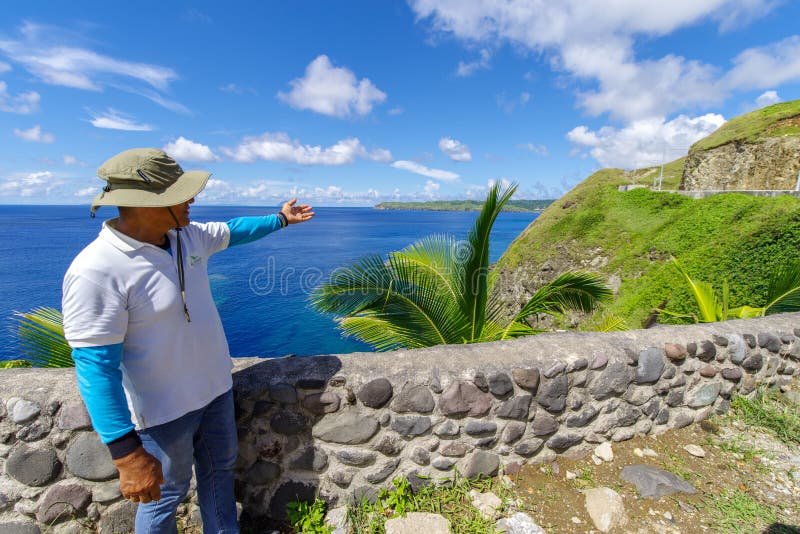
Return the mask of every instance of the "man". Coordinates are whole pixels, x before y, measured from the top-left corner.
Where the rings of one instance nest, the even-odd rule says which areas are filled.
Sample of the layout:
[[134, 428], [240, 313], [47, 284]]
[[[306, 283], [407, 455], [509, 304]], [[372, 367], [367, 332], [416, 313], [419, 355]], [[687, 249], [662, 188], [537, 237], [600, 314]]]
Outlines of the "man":
[[184, 171], [174, 160], [158, 149], [130, 149], [111, 158], [100, 167], [97, 175], [108, 183], [92, 204], [92, 214], [101, 206], [118, 206], [119, 217], [105, 222], [97, 239], [76, 257], [63, 279], [64, 335], [72, 347], [79, 387], [96, 431], [108, 446], [119, 473], [122, 496], [140, 504], [136, 516], [136, 533], [176, 533], [176, 508], [186, 498], [194, 464], [198, 484], [197, 490], [205, 532], [225, 533], [238, 532], [232, 470], [237, 456], [237, 437], [233, 411], [231, 361], [222, 325], [211, 294], [207, 271], [207, 258], [225, 248], [257, 240], [282, 227], [310, 220], [315, 215], [310, 206], [296, 204], [296, 199], [286, 202], [277, 214], [204, 224], [190, 223], [190, 206], [211, 175], [202, 171]]

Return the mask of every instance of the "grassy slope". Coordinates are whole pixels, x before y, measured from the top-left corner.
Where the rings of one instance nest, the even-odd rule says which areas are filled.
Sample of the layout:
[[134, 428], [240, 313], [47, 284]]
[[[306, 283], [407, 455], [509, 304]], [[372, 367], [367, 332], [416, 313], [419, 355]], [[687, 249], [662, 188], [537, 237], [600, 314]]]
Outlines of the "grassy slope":
[[[551, 258], [565, 258], [569, 264], [576, 267], [598, 255], [608, 257], [608, 264], [596, 270], [608, 276], [618, 274], [622, 281], [618, 296], [610, 309], [626, 318], [632, 327], [639, 327], [654, 307], [669, 299], [669, 309], [684, 311], [692, 310], [690, 296], [677, 270], [668, 262], [671, 254], [680, 259], [691, 275], [720, 287], [726, 277], [730, 280], [732, 304], [762, 305], [766, 293], [768, 272], [788, 259], [800, 259], [800, 199], [786, 196], [774, 199], [728, 194], [696, 200], [674, 194], [638, 189], [623, 193], [617, 191], [617, 186], [631, 183], [630, 175], [619, 169], [604, 169], [591, 176], [550, 207], [513, 242], [500, 261], [500, 269], [534, 270]], [[570, 201], [568, 209], [561, 207]]]
[[[690, 149], [690, 153], [699, 150], [707, 150], [734, 141], [741, 141], [751, 143], [755, 143], [769, 137], [800, 134], [800, 124], [796, 121], [785, 121], [792, 118], [800, 116], [800, 99], [773, 105], [734, 118], [727, 122], [711, 135], [695, 143]], [[785, 124], [776, 124], [783, 120]]]

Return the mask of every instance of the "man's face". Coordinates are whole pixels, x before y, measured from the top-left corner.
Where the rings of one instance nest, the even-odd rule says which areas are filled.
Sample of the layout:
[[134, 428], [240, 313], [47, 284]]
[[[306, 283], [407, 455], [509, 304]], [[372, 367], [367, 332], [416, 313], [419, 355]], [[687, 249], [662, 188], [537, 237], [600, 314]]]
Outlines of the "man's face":
[[[174, 216], [178, 220], [180, 228], [188, 225], [190, 221], [190, 204], [194, 203], [194, 197], [188, 201], [184, 203], [177, 205], [173, 206], [169, 208]], [[172, 227], [174, 227], [174, 219], [167, 212], [166, 214], [172, 223]]]

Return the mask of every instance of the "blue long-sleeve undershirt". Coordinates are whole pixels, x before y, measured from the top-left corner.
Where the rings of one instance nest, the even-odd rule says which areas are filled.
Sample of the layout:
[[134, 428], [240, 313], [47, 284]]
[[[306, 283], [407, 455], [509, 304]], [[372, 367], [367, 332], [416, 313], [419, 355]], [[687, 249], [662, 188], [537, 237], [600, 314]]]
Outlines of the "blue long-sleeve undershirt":
[[[122, 384], [122, 374], [120, 368], [123, 351], [123, 343], [110, 345], [74, 348], [72, 354], [75, 365], [79, 389], [91, 418], [93, 426], [103, 443], [109, 443], [129, 433], [134, 427]], [[277, 215], [245, 217], [235, 218], [227, 222], [230, 232], [229, 247], [253, 242], [281, 228], [281, 222]]]

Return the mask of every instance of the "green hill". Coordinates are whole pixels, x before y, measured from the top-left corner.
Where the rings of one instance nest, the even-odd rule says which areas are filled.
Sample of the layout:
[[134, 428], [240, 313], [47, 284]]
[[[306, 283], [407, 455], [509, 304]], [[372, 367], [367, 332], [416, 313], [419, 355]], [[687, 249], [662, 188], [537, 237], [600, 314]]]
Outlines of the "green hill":
[[652, 183], [653, 169], [630, 173], [617, 169], [604, 169], [589, 177], [542, 213], [510, 246], [499, 262], [502, 275], [495, 290], [510, 310], [518, 307], [518, 300], [542, 283], [569, 269], [585, 269], [602, 273], [618, 286], [618, 295], [610, 310], [626, 318], [631, 327], [641, 327], [654, 308], [668, 302], [670, 309], [684, 311], [692, 309], [690, 296], [677, 270], [669, 261], [671, 255], [679, 258], [691, 275], [720, 287], [727, 277], [730, 283], [732, 305], [763, 304], [770, 271], [788, 260], [800, 260], [800, 199], [789, 196], [765, 198], [732, 193], [696, 200], [676, 194], [655, 192], [642, 188], [620, 193], [618, 186], [635, 182]]
[[[415, 210], [438, 211], [480, 211], [483, 202], [474, 200], [454, 200], [452, 201], [403, 202], [383, 202], [375, 206], [374, 209], [389, 210]], [[538, 212], [543, 210], [553, 202], [553, 200], [510, 200], [505, 206], [504, 211], [517, 212]]]
[[701, 150], [708, 150], [732, 142], [757, 143], [771, 137], [776, 137], [788, 135], [800, 135], [800, 99], [773, 105], [734, 118], [728, 121], [711, 135], [695, 143], [690, 149], [690, 153]]

